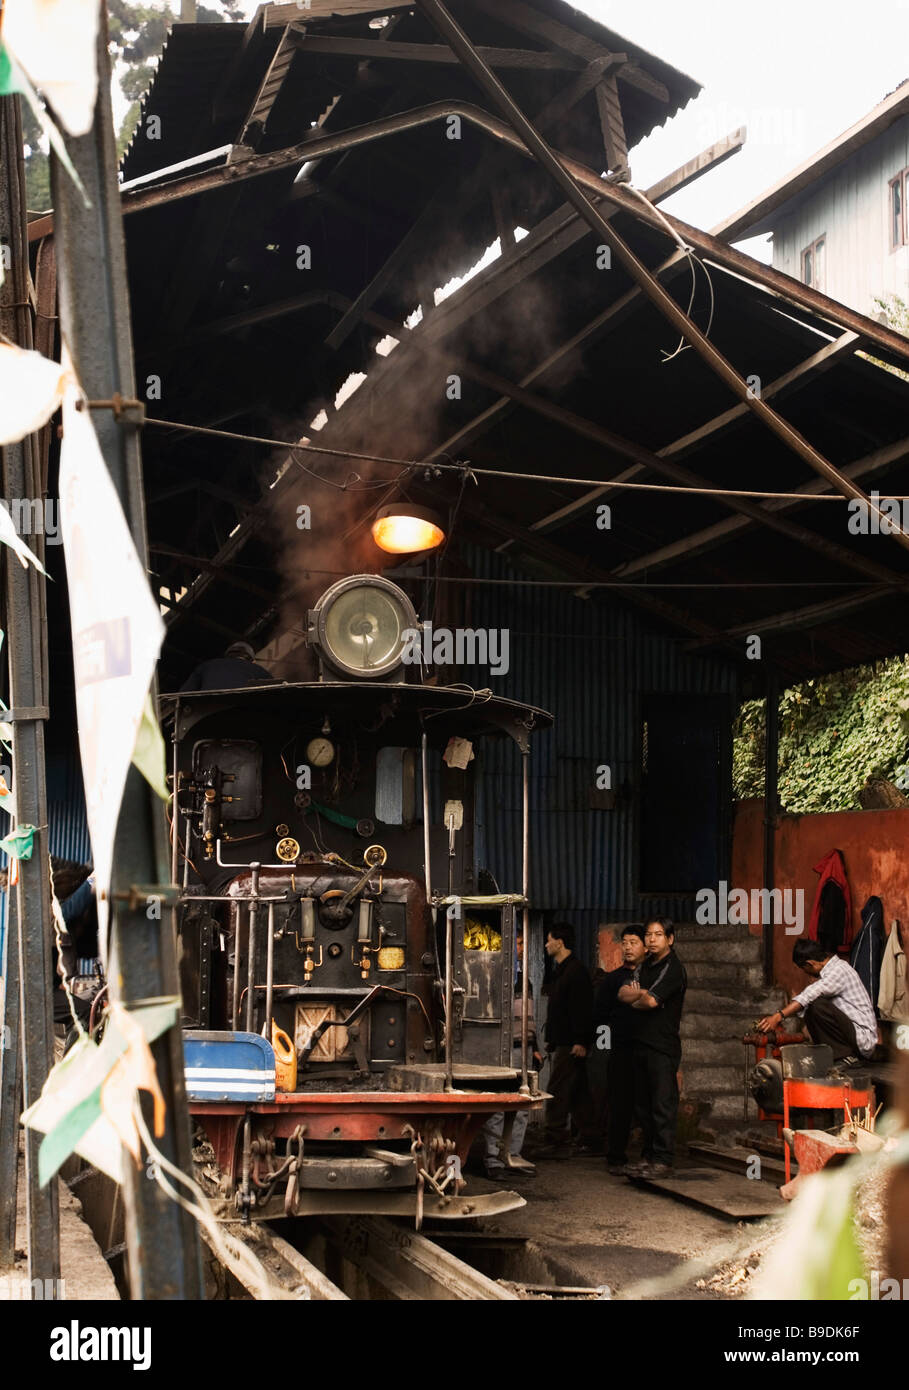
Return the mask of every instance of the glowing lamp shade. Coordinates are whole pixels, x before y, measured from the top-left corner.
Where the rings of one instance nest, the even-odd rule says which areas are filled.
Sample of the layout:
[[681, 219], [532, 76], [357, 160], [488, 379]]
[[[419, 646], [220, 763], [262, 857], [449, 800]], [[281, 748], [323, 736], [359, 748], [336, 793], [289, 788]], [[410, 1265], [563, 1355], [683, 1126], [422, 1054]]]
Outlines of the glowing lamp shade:
[[428, 509], [409, 504], [398, 504], [381, 508], [372, 527], [372, 536], [378, 546], [384, 551], [394, 554], [411, 554], [428, 551], [439, 547], [445, 539], [445, 534], [436, 515]]

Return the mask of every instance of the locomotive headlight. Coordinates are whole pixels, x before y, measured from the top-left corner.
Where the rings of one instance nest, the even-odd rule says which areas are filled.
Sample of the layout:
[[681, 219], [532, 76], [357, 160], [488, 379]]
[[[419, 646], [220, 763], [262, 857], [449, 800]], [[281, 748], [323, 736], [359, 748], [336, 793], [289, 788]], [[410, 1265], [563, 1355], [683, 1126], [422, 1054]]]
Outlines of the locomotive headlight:
[[376, 679], [389, 676], [401, 667], [406, 631], [417, 627], [417, 616], [404, 591], [379, 576], [357, 575], [343, 580], [329, 588], [309, 615], [309, 639], [326, 664], [341, 674], [356, 678]]

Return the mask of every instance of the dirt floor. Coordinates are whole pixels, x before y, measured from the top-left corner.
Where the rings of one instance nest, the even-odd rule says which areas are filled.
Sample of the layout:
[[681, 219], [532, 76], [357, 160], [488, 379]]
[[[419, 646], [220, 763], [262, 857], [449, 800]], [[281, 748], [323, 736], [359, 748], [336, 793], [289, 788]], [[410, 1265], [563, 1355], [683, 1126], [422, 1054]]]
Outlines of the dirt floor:
[[[61, 1288], [58, 1292], [67, 1301], [82, 1300], [105, 1301], [120, 1300], [113, 1277], [91, 1231], [82, 1217], [80, 1204], [62, 1181], [58, 1181], [60, 1214]], [[13, 1271], [0, 1271], [0, 1300], [26, 1298], [29, 1294], [26, 1251], [28, 1236], [24, 1156], [20, 1148], [17, 1218], [16, 1263]]]
[[[538, 1161], [535, 1177], [513, 1186], [526, 1200], [527, 1206], [497, 1218], [493, 1227], [502, 1234], [525, 1236], [539, 1246], [556, 1279], [563, 1284], [608, 1285], [612, 1298], [697, 1300], [738, 1298], [747, 1295], [763, 1253], [776, 1237], [778, 1218], [755, 1222], [739, 1222], [716, 1215], [608, 1173], [602, 1157]], [[478, 1191], [499, 1187], [471, 1174], [471, 1187]]]

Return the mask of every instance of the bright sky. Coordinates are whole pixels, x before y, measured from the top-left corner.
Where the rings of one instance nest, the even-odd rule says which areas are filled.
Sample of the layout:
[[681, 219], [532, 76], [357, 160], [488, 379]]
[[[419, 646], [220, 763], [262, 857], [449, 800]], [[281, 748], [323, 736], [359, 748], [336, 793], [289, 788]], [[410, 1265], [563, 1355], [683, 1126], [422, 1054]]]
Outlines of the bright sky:
[[635, 149], [630, 160], [634, 184], [644, 188], [741, 124], [749, 127], [745, 149], [663, 205], [681, 218], [707, 229], [746, 203], [865, 114], [909, 74], [909, 0], [771, 0], [752, 5], [719, 0], [571, 0], [578, 9], [699, 81], [704, 88], [699, 98]]

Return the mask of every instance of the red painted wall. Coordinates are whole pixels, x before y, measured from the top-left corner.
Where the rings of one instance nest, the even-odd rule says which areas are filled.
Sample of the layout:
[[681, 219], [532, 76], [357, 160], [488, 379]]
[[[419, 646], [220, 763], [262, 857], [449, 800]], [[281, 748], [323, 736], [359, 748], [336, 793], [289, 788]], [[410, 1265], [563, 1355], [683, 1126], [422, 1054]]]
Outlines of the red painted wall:
[[[775, 887], [804, 890], [804, 920], [807, 933], [819, 878], [812, 868], [833, 848], [842, 851], [851, 894], [854, 932], [859, 930], [861, 909], [869, 896], [876, 894], [882, 899], [887, 932], [893, 919], [909, 920], [909, 809], [861, 811], [783, 816], [775, 832]], [[763, 867], [763, 801], [756, 799], [738, 802], [735, 811], [730, 888], [761, 888]], [[797, 936], [787, 936], [783, 924], [774, 928], [774, 982], [790, 990], [799, 990], [807, 978], [791, 964], [791, 951]], [[761, 935], [760, 923], [751, 924], [751, 933]]]

